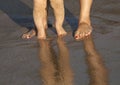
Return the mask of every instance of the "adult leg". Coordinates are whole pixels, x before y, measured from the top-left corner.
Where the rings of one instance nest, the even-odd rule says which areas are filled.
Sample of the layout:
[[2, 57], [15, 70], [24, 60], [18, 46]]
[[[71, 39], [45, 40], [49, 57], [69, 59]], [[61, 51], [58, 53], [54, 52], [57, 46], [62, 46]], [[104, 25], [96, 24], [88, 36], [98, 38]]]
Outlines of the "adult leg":
[[51, 5], [53, 9], [55, 18], [55, 25], [58, 36], [63, 36], [67, 34], [62, 25], [63, 25], [65, 13], [64, 10], [64, 1], [62, 0], [50, 0]]
[[90, 18], [90, 11], [92, 3], [92, 0], [80, 0], [80, 10], [79, 23], [78, 27], [75, 33], [75, 36], [74, 36], [76, 40], [82, 39], [83, 38], [91, 34], [92, 30]]

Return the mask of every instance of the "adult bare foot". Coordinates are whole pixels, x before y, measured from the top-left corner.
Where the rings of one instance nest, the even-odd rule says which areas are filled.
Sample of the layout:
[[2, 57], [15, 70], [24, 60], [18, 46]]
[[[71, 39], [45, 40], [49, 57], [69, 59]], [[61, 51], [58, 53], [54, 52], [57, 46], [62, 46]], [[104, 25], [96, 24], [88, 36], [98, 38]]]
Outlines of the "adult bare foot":
[[77, 30], [76, 31], [74, 37], [76, 40], [79, 40], [84, 38], [90, 35], [92, 31], [92, 29], [91, 25], [90, 25], [86, 23], [80, 23]]
[[32, 29], [26, 33], [25, 32], [22, 36], [23, 39], [29, 39], [33, 37], [37, 34], [35, 29]]

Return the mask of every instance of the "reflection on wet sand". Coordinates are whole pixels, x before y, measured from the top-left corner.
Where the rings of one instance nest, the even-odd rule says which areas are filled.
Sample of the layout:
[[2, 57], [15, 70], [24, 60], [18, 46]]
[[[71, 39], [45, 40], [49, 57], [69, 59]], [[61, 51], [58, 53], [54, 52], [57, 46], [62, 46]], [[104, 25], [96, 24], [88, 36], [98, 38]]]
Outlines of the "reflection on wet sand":
[[51, 45], [51, 41], [43, 40], [39, 40], [40, 47], [39, 50], [39, 54], [40, 60], [42, 67], [40, 69], [40, 74], [43, 81], [43, 85], [73, 85], [72, 82], [73, 78], [73, 74], [69, 63], [69, 53], [67, 47], [65, 46], [65, 42], [60, 38], [58, 38], [57, 41], [57, 46], [59, 51], [59, 55], [57, 56], [54, 49], [53, 49]]
[[98, 52], [95, 47], [92, 37], [93, 36], [89, 36], [89, 38], [88, 38], [83, 41], [84, 43], [84, 45], [85, 51], [87, 55], [86, 60], [87, 60], [88, 70], [90, 78], [90, 85], [108, 85], [108, 76], [107, 69], [104, 64], [102, 57]]

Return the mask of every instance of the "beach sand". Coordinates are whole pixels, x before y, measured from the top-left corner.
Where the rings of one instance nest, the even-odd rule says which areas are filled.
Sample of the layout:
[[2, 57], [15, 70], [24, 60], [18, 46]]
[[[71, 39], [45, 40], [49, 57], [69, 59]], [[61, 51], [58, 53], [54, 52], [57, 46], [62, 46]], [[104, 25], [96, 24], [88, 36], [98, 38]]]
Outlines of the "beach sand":
[[[94, 29], [92, 35], [87, 39], [79, 41], [75, 41], [73, 37], [73, 32], [77, 27], [78, 20], [79, 14], [79, 0], [65, 0], [65, 10], [66, 14], [65, 18], [64, 27], [68, 34], [63, 39], [57, 38], [54, 28], [50, 27], [47, 32], [48, 36], [47, 40], [43, 41], [37, 40], [36, 36], [31, 39], [27, 40], [21, 38], [22, 34], [26, 32], [30, 29], [34, 27], [32, 15], [32, 10], [33, 4], [32, 0], [0, 0], [0, 85], [119, 85], [120, 83], [120, 79], [119, 81], [120, 75], [120, 37], [120, 5], [119, 0], [113, 1], [115, 0], [94, 0], [92, 8], [91, 15], [92, 24]], [[53, 15], [52, 10], [50, 7], [49, 12], [48, 20], [51, 25], [54, 21]]]

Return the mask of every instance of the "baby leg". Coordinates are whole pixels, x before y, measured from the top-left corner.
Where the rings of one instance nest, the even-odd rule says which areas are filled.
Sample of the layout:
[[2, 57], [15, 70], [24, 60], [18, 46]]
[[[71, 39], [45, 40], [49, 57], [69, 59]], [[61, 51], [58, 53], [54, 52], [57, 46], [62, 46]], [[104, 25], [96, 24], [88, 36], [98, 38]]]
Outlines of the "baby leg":
[[47, 13], [46, 9], [47, 5], [47, 0], [34, 0], [33, 16], [34, 20], [38, 33], [37, 34], [38, 39], [46, 39], [46, 36], [45, 29], [47, 25]]
[[58, 36], [63, 36], [67, 34], [62, 25], [63, 25], [65, 13], [64, 10], [64, 1], [62, 0], [50, 0], [51, 5], [53, 9], [55, 18], [55, 26]]

